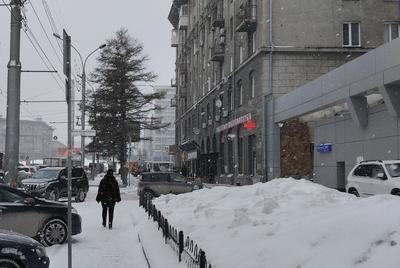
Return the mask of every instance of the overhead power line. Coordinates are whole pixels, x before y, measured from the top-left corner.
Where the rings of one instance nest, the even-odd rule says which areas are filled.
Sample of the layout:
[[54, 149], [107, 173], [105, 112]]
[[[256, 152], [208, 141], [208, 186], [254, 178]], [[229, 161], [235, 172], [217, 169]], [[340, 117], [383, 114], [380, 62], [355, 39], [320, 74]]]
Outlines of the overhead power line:
[[[45, 29], [41, 20], [37, 13], [35, 8], [32, 2], [30, 0], [29, 2], [40, 25], [48, 41], [60, 64], [63, 65], [62, 59], [61, 58], [55, 48], [52, 41], [51, 40]], [[61, 52], [62, 54], [62, 49]]]

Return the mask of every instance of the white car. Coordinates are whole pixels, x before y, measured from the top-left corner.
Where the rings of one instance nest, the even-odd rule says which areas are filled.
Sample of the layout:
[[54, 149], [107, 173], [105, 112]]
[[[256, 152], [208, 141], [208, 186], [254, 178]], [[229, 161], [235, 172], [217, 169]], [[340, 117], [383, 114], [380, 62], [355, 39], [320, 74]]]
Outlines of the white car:
[[372, 161], [363, 161], [354, 167], [349, 174], [347, 178], [346, 191], [357, 196], [369, 196], [377, 194], [385, 194], [400, 195], [400, 160], [376, 160]]

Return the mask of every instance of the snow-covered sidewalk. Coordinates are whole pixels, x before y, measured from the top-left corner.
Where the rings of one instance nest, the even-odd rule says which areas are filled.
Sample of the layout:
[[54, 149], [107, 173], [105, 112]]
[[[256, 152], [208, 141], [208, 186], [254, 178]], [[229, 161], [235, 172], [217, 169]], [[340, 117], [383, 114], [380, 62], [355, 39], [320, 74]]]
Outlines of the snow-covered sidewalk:
[[[121, 195], [122, 201], [116, 204], [114, 218], [113, 229], [104, 228], [101, 224], [101, 206], [95, 200], [98, 183], [102, 176], [100, 174], [93, 183], [92, 181], [86, 202], [80, 203], [73, 203], [73, 205], [78, 211], [82, 218], [82, 233], [73, 237], [73, 242], [72, 251], [74, 268], [100, 268], [104, 267], [125, 268], [129, 267], [136, 268], [147, 268], [148, 265], [143, 252], [142, 243], [146, 251], [152, 268], [164, 267], [179, 268], [183, 267], [177, 262], [177, 258], [170, 247], [163, 243], [162, 235], [157, 229], [153, 222], [148, 220], [143, 208], [138, 206], [138, 199], [136, 193], [136, 189], [133, 184], [131, 187], [121, 188]], [[50, 258], [50, 268], [62, 268], [67, 267], [67, 242], [66, 244], [49, 247], [47, 251]], [[139, 232], [142, 244], [139, 242]]]

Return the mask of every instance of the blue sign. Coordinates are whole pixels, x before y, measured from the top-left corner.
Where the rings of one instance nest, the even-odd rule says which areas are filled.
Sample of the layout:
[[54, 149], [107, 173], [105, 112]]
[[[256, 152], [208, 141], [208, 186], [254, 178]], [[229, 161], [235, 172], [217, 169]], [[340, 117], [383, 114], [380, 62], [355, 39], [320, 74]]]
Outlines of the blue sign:
[[323, 153], [327, 153], [332, 151], [332, 144], [328, 143], [324, 144], [318, 144], [317, 147], [317, 152]]

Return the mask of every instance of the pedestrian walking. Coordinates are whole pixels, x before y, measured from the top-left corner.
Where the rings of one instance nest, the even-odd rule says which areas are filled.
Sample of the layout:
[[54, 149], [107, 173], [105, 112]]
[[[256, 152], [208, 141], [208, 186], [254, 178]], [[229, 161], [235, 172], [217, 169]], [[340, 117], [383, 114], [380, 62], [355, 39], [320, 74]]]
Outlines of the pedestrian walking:
[[97, 203], [101, 202], [102, 208], [102, 218], [103, 222], [102, 223], [104, 227], [106, 227], [107, 217], [107, 210], [108, 212], [108, 219], [109, 229], [112, 229], [112, 227], [114, 212], [115, 203], [121, 201], [119, 188], [118, 183], [116, 179], [113, 175], [113, 170], [109, 169], [104, 177], [101, 181], [99, 185], [98, 192], [96, 199]]

